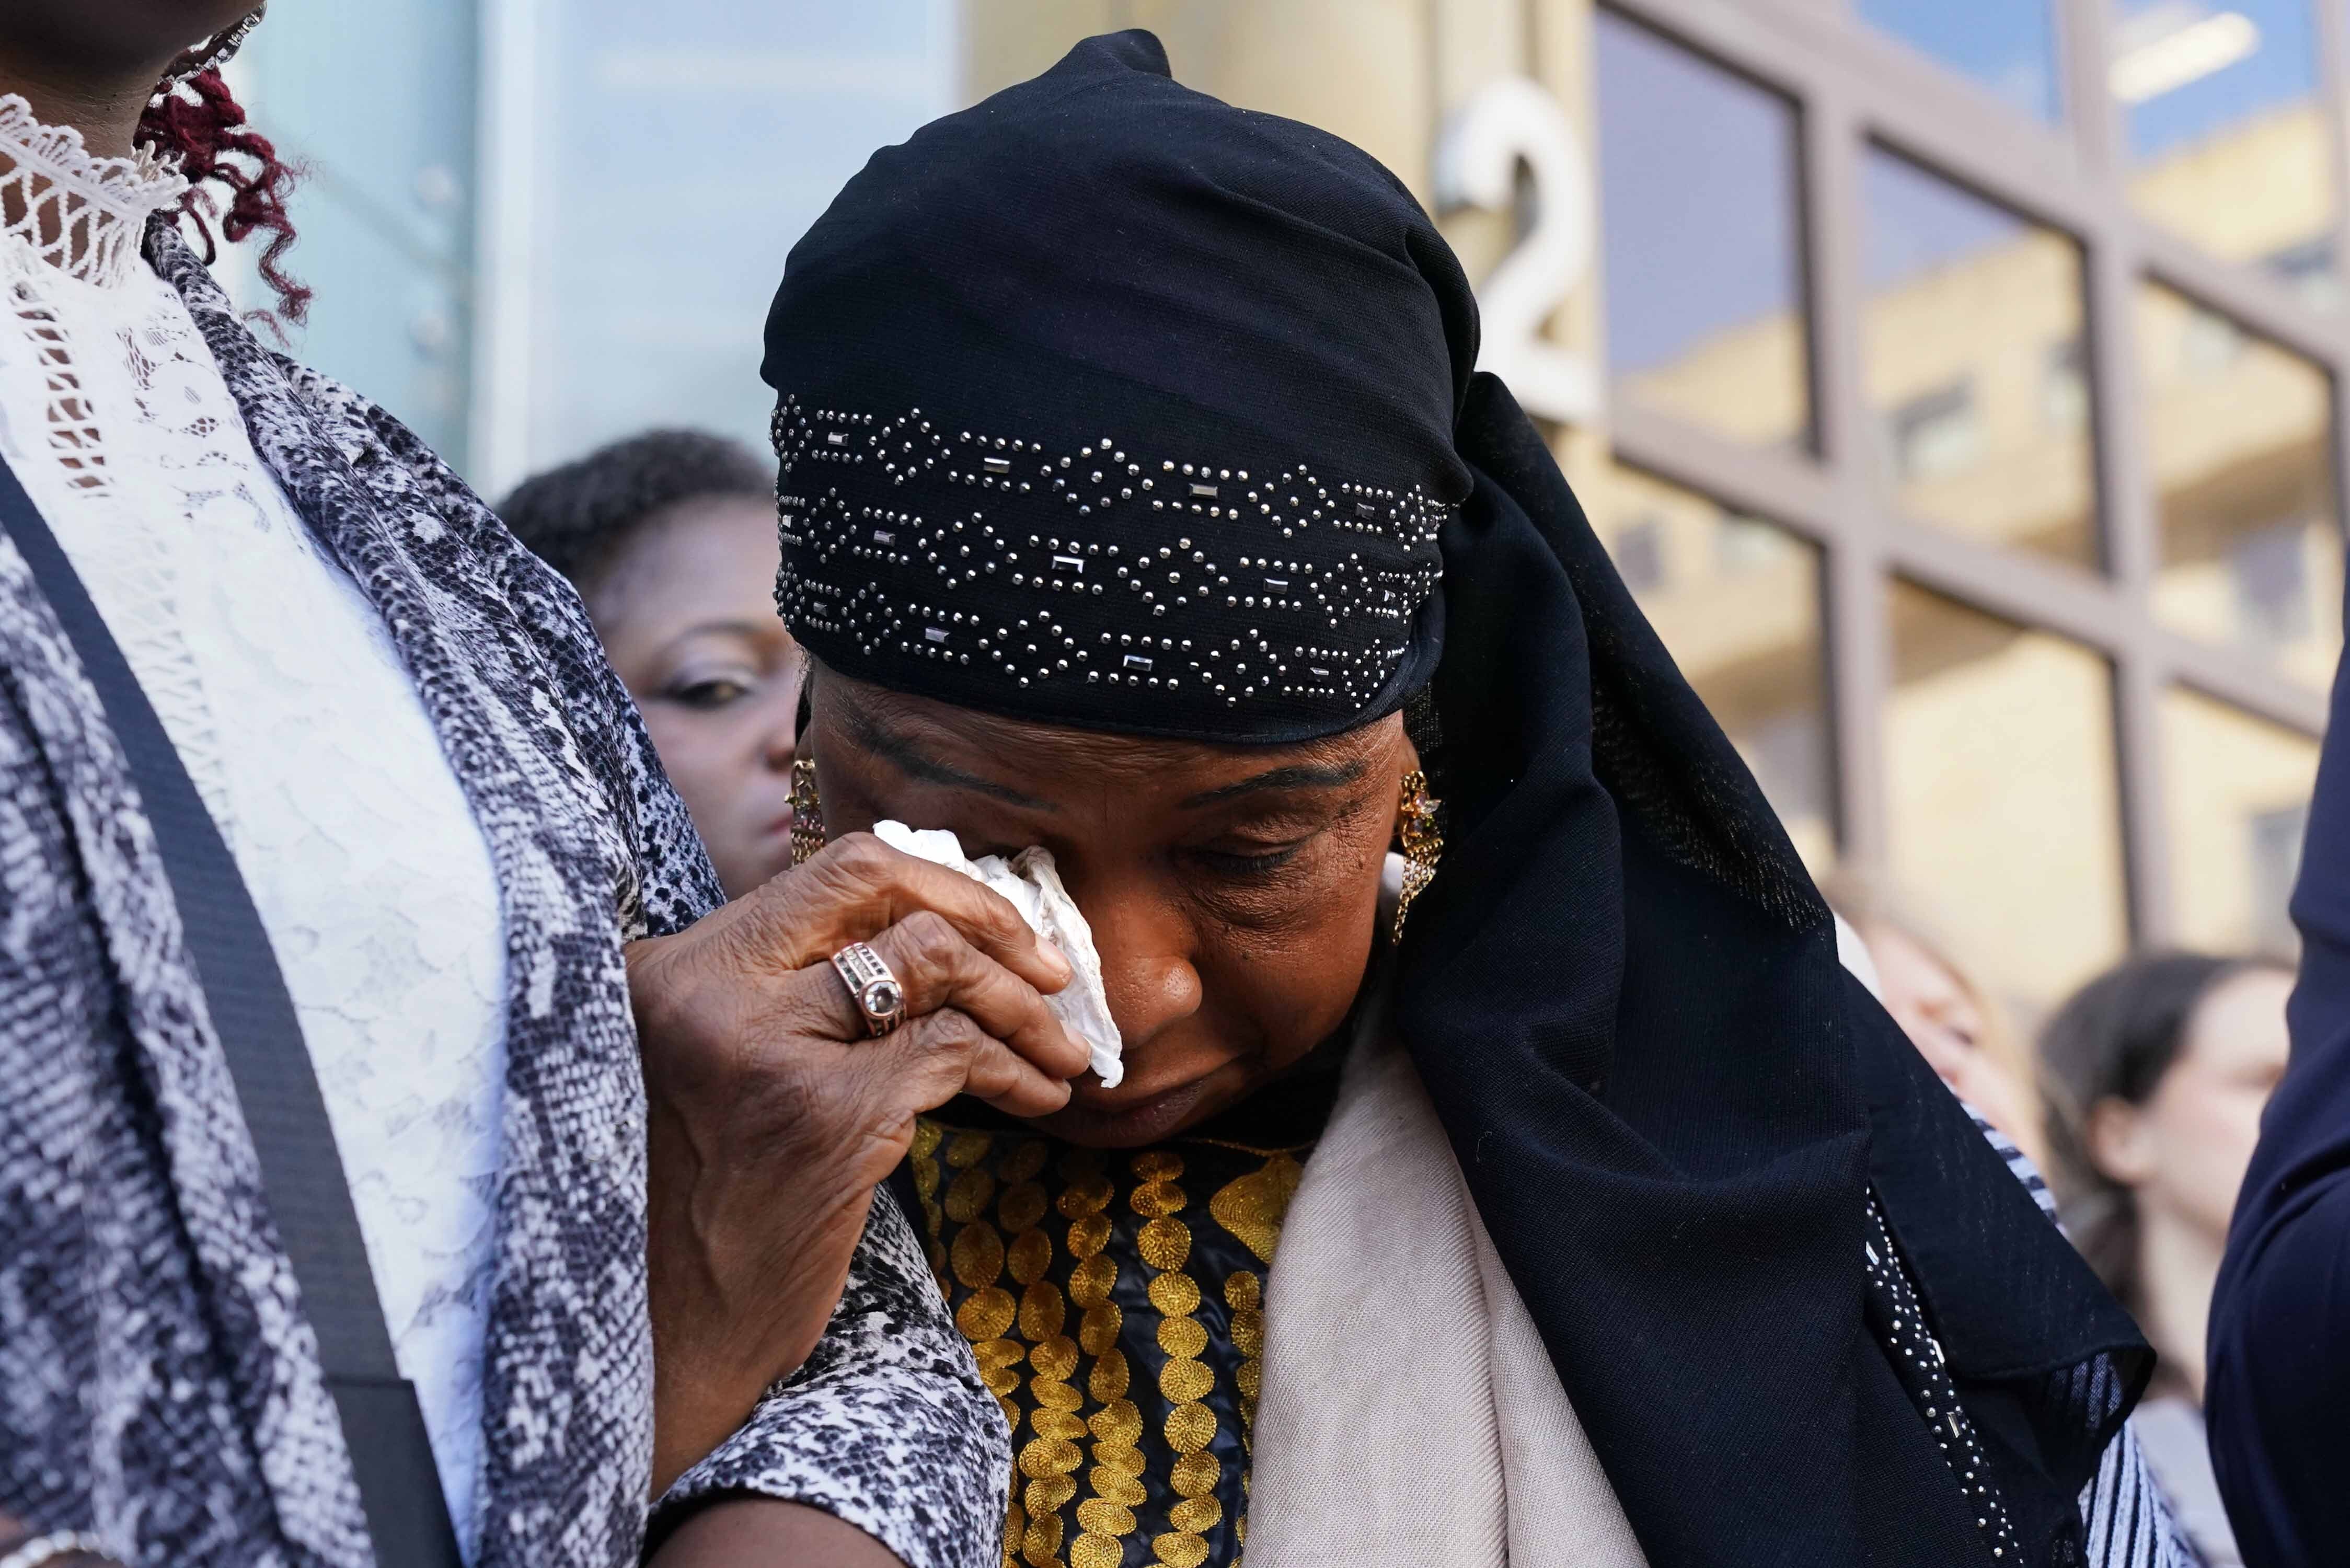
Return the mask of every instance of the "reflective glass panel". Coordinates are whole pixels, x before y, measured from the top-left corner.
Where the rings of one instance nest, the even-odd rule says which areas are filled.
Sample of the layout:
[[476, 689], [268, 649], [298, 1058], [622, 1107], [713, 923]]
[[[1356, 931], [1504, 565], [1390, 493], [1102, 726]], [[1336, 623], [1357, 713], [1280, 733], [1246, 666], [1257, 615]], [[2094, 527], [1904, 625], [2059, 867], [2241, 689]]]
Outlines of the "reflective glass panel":
[[2067, 639], [2005, 622], [1905, 583], [1891, 587], [1894, 677], [1883, 723], [1890, 865], [1894, 879], [1950, 937], [1982, 987], [2026, 1021], [2038, 1016], [2126, 949], [2127, 933], [2109, 668], [2101, 657]]
[[[315, 291], [307, 326], [289, 334], [295, 355], [383, 404], [453, 464], [465, 464], [473, 332], [478, 18], [471, 0], [409, 0], [408, 4], [358, 6], [279, 5], [230, 69], [236, 94], [281, 151], [308, 170], [295, 203], [301, 241], [286, 269]], [[243, 306], [274, 307], [276, 300], [254, 270], [258, 244], [233, 247], [222, 270]]]
[[2314, 16], [2311, 0], [2116, 0], [2109, 82], [2126, 116], [2134, 201], [2150, 218], [2223, 258], [2260, 265], [2280, 275], [2314, 304], [2332, 309], [2343, 289], [2334, 240], [2334, 202], [2328, 126], [2320, 98]]
[[847, 5], [748, 5], [731, 0], [570, 0], [539, 6], [550, 41], [541, 69], [536, 233], [536, 362], [533, 368], [531, 461], [543, 464], [651, 424], [700, 426], [736, 435], [763, 451], [774, 395], [758, 381], [759, 330], [789, 248], [878, 147], [899, 140], [952, 105], [956, 63], [951, 10], [931, 0], [864, 0]]
[[2220, 953], [2260, 952], [2288, 956], [2297, 948], [2286, 908], [2298, 866], [2318, 756], [2316, 741], [2192, 691], [2173, 689], [2163, 695], [2160, 727], [2170, 859], [2170, 907], [2178, 940], [2188, 946]]
[[1698, 493], [1619, 464], [1584, 487], [1596, 526], [1621, 573], [1683, 672], [1748, 763], [1809, 867], [1823, 871], [1834, 857], [1833, 791], [1825, 714], [1819, 561], [1817, 549], [1769, 522], [1737, 514]]
[[1708, 63], [1629, 21], [1602, 10], [1596, 21], [1607, 335], [1617, 395], [1669, 412], [1737, 441], [1762, 446], [1808, 448], [1812, 426], [1798, 209], [1795, 110], [1786, 100]]
[[1868, 21], [1950, 68], [1974, 79], [2023, 112], [2052, 122], [2061, 118], [2055, 31], [2049, 0], [1859, 0], [1858, 11]]
[[2139, 290], [2137, 326], [2161, 535], [2155, 608], [2158, 618], [2177, 631], [2251, 655], [2302, 683], [2323, 689], [2330, 681], [2341, 644], [2342, 547], [2331, 440], [2332, 391], [2321, 369], [2168, 287], [2145, 283]]
[[1864, 389], [1874, 416], [1877, 466], [1897, 512], [1991, 542], [2088, 566], [2096, 561], [2089, 379], [2085, 373], [2082, 253], [2071, 237], [2018, 217], [1882, 149], [1871, 147], [1864, 166], [1865, 253]]

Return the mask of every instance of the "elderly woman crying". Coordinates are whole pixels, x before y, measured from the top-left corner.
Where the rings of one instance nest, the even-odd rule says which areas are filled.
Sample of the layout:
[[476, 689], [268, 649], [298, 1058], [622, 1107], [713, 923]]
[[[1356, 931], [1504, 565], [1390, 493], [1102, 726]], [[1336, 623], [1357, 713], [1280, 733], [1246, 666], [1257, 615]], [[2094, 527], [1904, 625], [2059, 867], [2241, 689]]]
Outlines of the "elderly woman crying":
[[1119, 1082], [1087, 1074], [1066, 1106], [1024, 1118], [959, 1098], [920, 1118], [899, 1184], [962, 1333], [1015, 1432], [1006, 1562], [1262, 1563], [2154, 1563], [2173, 1546], [2121, 1425], [2151, 1366], [2145, 1344], [1889, 1019], [1838, 963], [1832, 919], [1750, 776], [1634, 607], [1535, 429], [1477, 359], [1477, 308], [1460, 265], [1399, 181], [1337, 138], [1185, 90], [1147, 33], [1086, 42], [1051, 71], [878, 154], [793, 253], [765, 331], [780, 475], [780, 610], [814, 660], [800, 750], [806, 887], [865, 889], [844, 974], [888, 977], [871, 1024], [960, 1039], [981, 1006], [1024, 1018], [1034, 994], [989, 956], [1001, 932], [928, 901], [936, 869], [868, 834], [885, 821], [953, 833], [970, 857], [1045, 848], [1087, 922], [1122, 1046]]

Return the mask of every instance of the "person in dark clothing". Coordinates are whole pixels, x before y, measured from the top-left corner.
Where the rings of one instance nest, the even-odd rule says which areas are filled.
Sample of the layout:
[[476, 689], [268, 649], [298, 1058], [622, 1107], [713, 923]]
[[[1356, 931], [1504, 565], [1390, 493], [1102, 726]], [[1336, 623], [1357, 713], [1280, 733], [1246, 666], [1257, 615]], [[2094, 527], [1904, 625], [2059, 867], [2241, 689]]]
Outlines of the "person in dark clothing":
[[2350, 732], [2342, 722], [2350, 692], [2338, 674], [2292, 914], [2304, 944], [2298, 980], [2287, 1008], [2291, 1064], [2263, 1117], [2262, 1137], [2239, 1198], [2210, 1318], [2206, 1410], [2214, 1469], [2248, 1568], [2310, 1568], [2350, 1560], [2350, 1429], [2342, 1414], [2350, 1402]]

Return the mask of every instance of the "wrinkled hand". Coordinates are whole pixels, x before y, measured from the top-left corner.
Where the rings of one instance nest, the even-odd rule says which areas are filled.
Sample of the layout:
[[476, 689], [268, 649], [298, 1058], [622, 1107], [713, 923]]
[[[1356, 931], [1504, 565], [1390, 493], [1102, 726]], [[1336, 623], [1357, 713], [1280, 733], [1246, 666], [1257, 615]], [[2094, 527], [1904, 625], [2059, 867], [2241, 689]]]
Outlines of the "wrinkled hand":
[[[650, 1272], [656, 1371], [655, 1495], [740, 1426], [766, 1387], [804, 1363], [837, 1305], [876, 1187], [907, 1154], [917, 1116], [966, 1092], [1024, 1117], [1060, 1108], [1088, 1053], [1050, 1013], [1042, 998], [1068, 981], [1067, 961], [1038, 941], [1007, 900], [972, 880], [856, 834], [677, 935], [632, 943], [627, 958], [650, 1100]], [[868, 940], [903, 984], [907, 1023], [876, 1040], [829, 960], [842, 946]]]

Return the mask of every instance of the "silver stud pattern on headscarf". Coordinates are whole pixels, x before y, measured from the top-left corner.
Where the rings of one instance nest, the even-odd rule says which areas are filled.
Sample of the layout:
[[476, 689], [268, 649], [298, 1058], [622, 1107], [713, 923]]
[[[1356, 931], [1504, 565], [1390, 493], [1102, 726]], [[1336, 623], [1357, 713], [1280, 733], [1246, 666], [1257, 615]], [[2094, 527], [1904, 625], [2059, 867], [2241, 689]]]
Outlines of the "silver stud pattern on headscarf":
[[[773, 415], [780, 538], [785, 548], [775, 599], [787, 626], [853, 639], [861, 654], [890, 653], [990, 670], [1024, 688], [1055, 680], [1220, 697], [1230, 709], [1268, 697], [1354, 712], [1377, 699], [1409, 650], [1415, 618], [1440, 578], [1435, 538], [1454, 507], [1422, 493], [1325, 480], [1302, 463], [1267, 473], [1215, 462], [1144, 454], [1107, 435], [1067, 451], [1026, 437], [944, 427], [915, 409], [890, 414], [809, 407], [787, 394]], [[1075, 629], [1060, 605], [1124, 595], [1133, 632]], [[861, 468], [854, 490], [870, 496], [876, 469], [903, 506], [845, 500], [833, 475]], [[1132, 544], [1131, 516], [1149, 515], [1165, 524], [1155, 546]], [[1065, 521], [1048, 532], [1035, 527], [1035, 501], [1058, 501]], [[1097, 519], [1117, 511], [1128, 520], [1118, 542], [1105, 542]], [[1330, 535], [1355, 535], [1363, 547], [1333, 548]], [[1000, 503], [1024, 497], [1016, 525]]]

